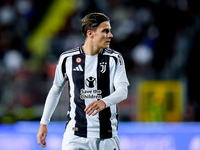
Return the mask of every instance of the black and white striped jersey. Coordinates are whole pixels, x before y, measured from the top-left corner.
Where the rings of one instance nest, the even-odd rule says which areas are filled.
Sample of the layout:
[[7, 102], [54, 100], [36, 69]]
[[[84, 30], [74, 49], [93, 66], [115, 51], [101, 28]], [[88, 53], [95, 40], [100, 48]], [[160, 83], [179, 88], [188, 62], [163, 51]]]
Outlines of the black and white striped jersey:
[[83, 51], [81, 47], [80, 47], [64, 52], [60, 57], [56, 69], [54, 81], [54, 85], [61, 87], [63, 87], [67, 81], [69, 82], [70, 106], [68, 113], [67, 129], [73, 130], [75, 135], [83, 137], [102, 138], [109, 138], [114, 136], [117, 134], [118, 118], [117, 109], [116, 104], [110, 106], [101, 111], [95, 116], [88, 116], [84, 111], [86, 106], [93, 101], [99, 100], [104, 98], [114, 92], [116, 86], [122, 84], [126, 84], [126, 88], [129, 84], [126, 74], [125, 68], [124, 61], [120, 53], [115, 51], [111, 49], [104, 49], [97, 55], [92, 56], [86, 55]]

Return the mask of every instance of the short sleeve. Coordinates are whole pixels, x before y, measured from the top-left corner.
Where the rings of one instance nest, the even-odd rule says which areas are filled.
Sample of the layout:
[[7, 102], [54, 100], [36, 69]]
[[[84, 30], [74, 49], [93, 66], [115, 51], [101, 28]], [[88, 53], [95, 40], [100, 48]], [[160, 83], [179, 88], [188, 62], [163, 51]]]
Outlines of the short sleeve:
[[126, 72], [124, 60], [122, 56], [121, 55], [120, 53], [117, 58], [117, 63], [116, 70], [114, 78], [114, 86], [118, 86], [117, 85], [122, 83], [127, 85], [128, 87], [129, 85], [129, 81], [128, 81]]
[[54, 81], [53, 83], [58, 86], [62, 86], [66, 83], [67, 79], [66, 68], [66, 63], [67, 57], [64, 57], [62, 54], [59, 59], [56, 67]]

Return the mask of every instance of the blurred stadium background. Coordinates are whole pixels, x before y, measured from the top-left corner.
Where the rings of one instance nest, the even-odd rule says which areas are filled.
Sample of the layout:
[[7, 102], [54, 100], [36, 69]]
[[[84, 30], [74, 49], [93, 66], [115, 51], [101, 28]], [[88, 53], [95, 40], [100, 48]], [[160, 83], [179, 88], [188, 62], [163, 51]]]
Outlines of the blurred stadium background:
[[[37, 150], [42, 149], [37, 145], [36, 136], [39, 127], [39, 123], [46, 97], [53, 80], [55, 67], [60, 54], [64, 51], [83, 44], [84, 40], [80, 30], [80, 21], [87, 13], [94, 12], [102, 12], [109, 16], [111, 20], [112, 32], [114, 36], [111, 45], [112, 48], [118, 51], [123, 55], [126, 65], [127, 73], [130, 83], [128, 99], [118, 104], [120, 116], [119, 133], [122, 150], [200, 150], [200, 99], [199, 88], [200, 82], [199, 78], [200, 74], [198, 70], [199, 58], [198, 52], [200, 48], [200, 8], [197, 1], [193, 0], [39, 0], [1, 0], [0, 5], [0, 123], [0, 150]], [[48, 145], [46, 149], [51, 150], [59, 150], [65, 125], [66, 115], [69, 100], [66, 85], [60, 101], [49, 125]]]

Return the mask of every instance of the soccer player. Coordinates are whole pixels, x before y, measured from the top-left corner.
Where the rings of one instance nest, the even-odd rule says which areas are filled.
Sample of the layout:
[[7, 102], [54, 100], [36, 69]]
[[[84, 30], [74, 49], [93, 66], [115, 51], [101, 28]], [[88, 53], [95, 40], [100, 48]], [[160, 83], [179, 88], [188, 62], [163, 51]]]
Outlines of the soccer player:
[[66, 130], [63, 137], [62, 150], [119, 150], [120, 146], [117, 133], [118, 123], [118, 114], [116, 104], [127, 98], [129, 83], [126, 74], [124, 61], [120, 53], [109, 48], [110, 43], [113, 36], [111, 32], [111, 27], [109, 18], [105, 14], [99, 13], [90, 13], [83, 18], [81, 22], [82, 24], [82, 31], [85, 38], [85, 43], [81, 46], [65, 52], [61, 54], [57, 65], [53, 84], [48, 94], [40, 123], [40, 127], [37, 136], [38, 144], [45, 148], [46, 146], [47, 126], [59, 100], [63, 88], [67, 81], [68, 81], [70, 88], [70, 104], [67, 116]]

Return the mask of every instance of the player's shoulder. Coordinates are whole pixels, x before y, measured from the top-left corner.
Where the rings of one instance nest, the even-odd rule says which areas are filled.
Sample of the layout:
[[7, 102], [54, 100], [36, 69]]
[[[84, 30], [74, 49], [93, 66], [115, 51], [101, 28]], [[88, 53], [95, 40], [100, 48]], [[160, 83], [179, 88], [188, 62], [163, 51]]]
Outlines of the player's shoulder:
[[67, 57], [75, 55], [80, 54], [80, 47], [76, 47], [76, 48], [71, 49], [64, 52], [59, 56], [61, 57]]
[[123, 55], [122, 57], [121, 53], [115, 50], [108, 48], [106, 49], [104, 49], [104, 55], [108, 55], [112, 57], [113, 57], [116, 62], [120, 62], [120, 64], [124, 64]]
[[61, 54], [58, 60], [58, 62], [61, 62], [66, 61], [67, 58], [73, 56], [73, 55], [77, 55], [80, 54], [80, 47], [77, 47], [66, 51]]
[[104, 55], [107, 55], [118, 58], [123, 56], [121, 54], [121, 53], [113, 49], [109, 48], [105, 49], [104, 50]]

